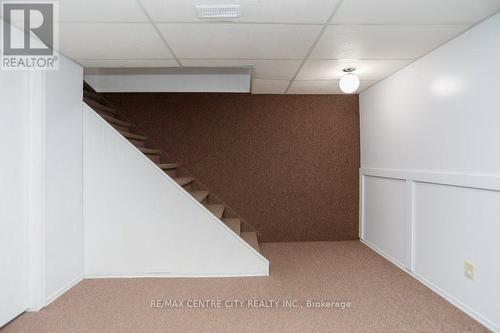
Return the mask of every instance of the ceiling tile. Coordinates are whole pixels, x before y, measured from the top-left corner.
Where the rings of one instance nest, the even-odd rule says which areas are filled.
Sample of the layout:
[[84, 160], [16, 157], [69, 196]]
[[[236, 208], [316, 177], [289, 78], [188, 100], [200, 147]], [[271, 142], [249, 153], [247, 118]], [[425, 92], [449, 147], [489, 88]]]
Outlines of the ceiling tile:
[[208, 5], [231, 4], [237, 4], [241, 5], [241, 18], [237, 21], [244, 22], [288, 23], [325, 23], [340, 0], [264, 0], [226, 0], [222, 1], [218, 0], [206, 0], [202, 1], [196, 0], [141, 0], [141, 1], [151, 17], [158, 22], [199, 22], [195, 5], [199, 4]]
[[354, 73], [362, 80], [380, 80], [384, 78], [403, 67], [411, 62], [411, 60], [353, 60], [344, 59], [340, 60], [307, 60], [296, 78], [299, 80], [337, 80], [347, 73], [342, 70], [349, 67], [357, 68]]
[[336, 59], [378, 59], [382, 58], [391, 59], [406, 59], [417, 58], [437, 47], [456, 36], [469, 27], [465, 25], [420, 25], [416, 26], [412, 25], [408, 26], [386, 25], [330, 25], [325, 31], [311, 54], [311, 58]]
[[59, 0], [59, 21], [84, 22], [132, 22], [147, 21], [147, 18], [142, 9], [135, 0]]
[[256, 59], [260, 58], [271, 59], [287, 58], [288, 59], [301, 58], [305, 56], [320, 30], [319, 26], [296, 25], [238, 24], [224, 23], [226, 24], [157, 24], [167, 41], [179, 58], [247, 58]]
[[332, 20], [333, 23], [349, 23], [353, 24], [358, 23], [387, 24], [427, 24], [460, 23], [475, 23], [492, 14], [500, 9], [500, 0], [403, 0], [378, 0], [374, 1], [358, 0], [349, 0], [343, 2]]
[[174, 67], [178, 67], [178, 62], [174, 59], [76, 59], [76, 61], [85, 67], [92, 68], [117, 67]]
[[60, 26], [60, 48], [62, 53], [71, 58], [76, 59], [126, 59], [149, 58], [173, 58], [170, 52], [154, 29], [151, 24], [135, 23], [62, 23]]
[[264, 60], [242, 59], [180, 59], [182, 64], [185, 66], [202, 67], [227, 67], [250, 66], [255, 67], [254, 77], [258, 79], [277, 79], [288, 80], [292, 79], [301, 63], [301, 60]]
[[[290, 94], [343, 94], [339, 87], [339, 80], [331, 80], [309, 81], [300, 81], [298, 80], [293, 82], [289, 89], [287, 93]], [[372, 85], [376, 83], [376, 81], [361, 81], [360, 87], [356, 93], [360, 92]]]
[[258, 79], [254, 79], [252, 86], [252, 94], [283, 94], [286, 90], [289, 84], [289, 80], [276, 80]]

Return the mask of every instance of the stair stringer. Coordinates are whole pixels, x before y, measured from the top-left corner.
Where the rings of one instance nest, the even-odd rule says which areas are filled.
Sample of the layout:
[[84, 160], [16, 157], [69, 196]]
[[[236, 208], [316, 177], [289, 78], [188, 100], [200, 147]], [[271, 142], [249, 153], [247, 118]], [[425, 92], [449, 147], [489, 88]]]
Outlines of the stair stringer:
[[240, 276], [267, 276], [269, 272], [269, 261], [239, 237], [173, 180], [88, 106], [84, 104], [84, 263], [85, 278], [109, 277], [217, 277]]

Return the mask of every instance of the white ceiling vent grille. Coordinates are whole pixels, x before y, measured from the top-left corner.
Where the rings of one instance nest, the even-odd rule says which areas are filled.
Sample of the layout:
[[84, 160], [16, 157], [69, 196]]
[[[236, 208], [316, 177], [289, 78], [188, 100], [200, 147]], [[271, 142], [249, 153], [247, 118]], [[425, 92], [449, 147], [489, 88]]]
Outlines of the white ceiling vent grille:
[[196, 6], [198, 13], [198, 17], [201, 19], [232, 19], [241, 17], [240, 5], [198, 5]]

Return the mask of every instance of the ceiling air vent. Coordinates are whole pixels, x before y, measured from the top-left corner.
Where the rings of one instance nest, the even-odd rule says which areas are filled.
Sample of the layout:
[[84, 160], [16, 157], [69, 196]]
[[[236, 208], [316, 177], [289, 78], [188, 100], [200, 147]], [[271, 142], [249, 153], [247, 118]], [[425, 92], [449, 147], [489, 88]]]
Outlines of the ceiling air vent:
[[198, 17], [201, 19], [232, 19], [241, 17], [240, 5], [198, 5], [196, 6], [198, 13]]

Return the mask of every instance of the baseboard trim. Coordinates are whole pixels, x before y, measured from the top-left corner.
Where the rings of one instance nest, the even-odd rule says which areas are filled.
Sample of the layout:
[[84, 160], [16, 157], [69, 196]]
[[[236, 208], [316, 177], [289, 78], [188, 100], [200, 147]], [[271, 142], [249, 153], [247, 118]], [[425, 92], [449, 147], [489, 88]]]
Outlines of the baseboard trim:
[[269, 276], [269, 270], [263, 272], [256, 272], [236, 274], [219, 273], [207, 274], [181, 273], [156, 273], [150, 272], [145, 273], [127, 274], [120, 275], [112, 274], [104, 274], [100, 275], [94, 274], [86, 274], [84, 279], [104, 279], [109, 278], [118, 279], [141, 278], [230, 278], [253, 277], [265, 277]]
[[417, 275], [415, 272], [411, 271], [396, 260], [373, 244], [366, 240], [360, 239], [361, 242], [380, 255], [405, 272], [430, 289], [450, 303], [483, 325], [488, 329], [494, 332], [500, 332], [500, 327], [491, 321], [481, 315], [469, 307], [465, 304], [455, 298], [442, 289], [438, 287], [424, 278]]
[[72, 280], [67, 284], [51, 295], [45, 300], [43, 307], [36, 309], [28, 309], [27, 312], [37, 312], [50, 304], [69, 290], [85, 279], [124, 278], [190, 278], [221, 278], [254, 277], [262, 277], [269, 276], [269, 270], [261, 272], [238, 274], [224, 274], [202, 275], [186, 274], [150, 273], [143, 273], [128, 275], [87, 275], [81, 274]]
[[79, 283], [84, 279], [84, 274], [82, 273], [72, 280], [67, 284], [51, 295], [46, 299], [44, 307], [45, 306], [47, 306], [61, 296], [70, 289]]

